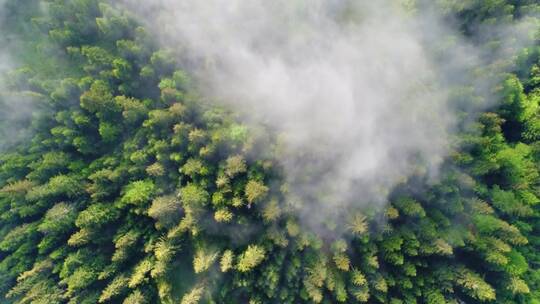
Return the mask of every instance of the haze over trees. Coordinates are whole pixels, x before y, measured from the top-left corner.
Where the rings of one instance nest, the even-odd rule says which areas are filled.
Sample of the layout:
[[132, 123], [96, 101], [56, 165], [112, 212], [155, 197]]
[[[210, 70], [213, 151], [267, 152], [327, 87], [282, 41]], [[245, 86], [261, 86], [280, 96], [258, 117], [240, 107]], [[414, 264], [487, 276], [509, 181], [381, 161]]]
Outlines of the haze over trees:
[[[373, 303], [410, 304], [507, 303], [540, 304], [540, 49], [539, 4], [534, 0], [499, 0], [437, 1], [436, 7], [464, 41], [494, 52], [505, 47], [499, 35], [486, 33], [505, 24], [519, 24], [527, 17], [530, 45], [474, 71], [478, 78], [502, 70], [486, 84], [489, 94], [481, 97], [470, 87], [456, 85], [450, 95], [459, 113], [449, 152], [439, 166], [437, 178], [429, 179], [420, 161], [414, 172], [386, 191], [385, 203], [363, 204], [347, 203], [326, 218], [326, 209], [317, 207], [332, 199], [316, 191], [299, 196], [282, 161], [284, 144], [271, 125], [253, 124], [237, 108], [210, 100], [202, 93], [192, 66], [202, 63], [182, 59], [177, 49], [164, 48], [149, 25], [123, 6], [98, 0], [0, 0], [0, 148], [0, 303], [251, 303]], [[298, 166], [304, 184], [316, 185], [322, 169], [310, 167], [310, 155], [301, 155]], [[482, 97], [490, 98], [489, 107], [473, 115], [466, 111]], [[423, 1], [402, 1], [413, 17]]]

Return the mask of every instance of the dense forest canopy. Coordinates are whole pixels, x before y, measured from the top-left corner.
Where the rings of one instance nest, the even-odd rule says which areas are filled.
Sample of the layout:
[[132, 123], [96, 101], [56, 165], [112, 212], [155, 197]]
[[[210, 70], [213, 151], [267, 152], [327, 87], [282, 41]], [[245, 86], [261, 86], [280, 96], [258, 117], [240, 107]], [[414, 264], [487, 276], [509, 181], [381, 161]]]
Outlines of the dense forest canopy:
[[535, 0], [446, 0], [330, 1], [312, 0], [270, 1], [162, 0], [151, 1], [61, 0], [0, 0], [0, 303], [182, 303], [361, 303], [417, 304], [503, 303], [540, 304], [540, 4]]

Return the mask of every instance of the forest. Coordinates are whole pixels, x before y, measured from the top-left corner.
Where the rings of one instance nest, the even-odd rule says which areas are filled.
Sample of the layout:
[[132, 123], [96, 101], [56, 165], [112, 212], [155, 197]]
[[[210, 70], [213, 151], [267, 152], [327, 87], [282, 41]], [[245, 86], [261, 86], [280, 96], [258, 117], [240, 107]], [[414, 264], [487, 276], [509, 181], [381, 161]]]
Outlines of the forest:
[[[183, 8], [181, 3], [205, 3], [189, 0], [124, 1], [104, 0], [0, 0], [0, 304], [61, 304], [119, 303], [128, 304], [266, 303], [511, 304], [540, 304], [540, 2], [536, 0], [384, 0], [373, 9], [359, 5], [358, 13], [350, 0], [327, 1], [337, 25], [323, 23], [310, 9], [320, 0], [290, 0], [307, 21], [295, 28], [294, 17], [280, 16], [292, 22], [270, 34], [253, 18], [244, 18], [233, 27], [242, 33], [227, 40], [223, 32], [205, 43], [222, 47], [211, 49], [189, 34], [199, 29], [179, 13], [169, 20], [151, 14], [185, 10], [194, 17], [200, 12]], [[387, 96], [392, 103], [377, 102], [364, 116], [330, 120], [317, 116], [342, 103], [309, 103], [311, 122], [295, 114], [285, 121], [285, 112], [271, 112], [277, 105], [259, 106], [265, 98], [306, 97], [284, 83], [308, 83], [315, 93], [305, 99], [322, 100], [343, 87], [332, 81], [330, 91], [316, 90], [306, 75], [322, 74], [343, 79], [346, 70], [367, 85], [354, 93], [368, 95], [372, 87], [382, 86], [373, 97]], [[356, 32], [368, 42], [360, 66], [384, 53], [391, 71], [372, 68], [370, 74], [350, 68], [339, 58], [360, 58], [350, 46], [362, 17], [372, 20], [371, 27]], [[310, 47], [332, 35], [337, 39], [321, 42], [321, 50], [293, 54], [282, 45], [295, 48], [311, 35], [316, 38]], [[373, 170], [347, 170], [381, 149], [391, 156], [376, 158]], [[246, 38], [249, 50], [261, 50], [262, 66], [252, 56], [234, 57], [246, 49], [232, 47], [232, 42]], [[264, 70], [267, 53], [284, 58], [280, 68]], [[303, 80], [269, 81], [274, 73], [285, 70]], [[266, 2], [230, 0], [207, 3], [246, 5]], [[458, 54], [470, 54], [477, 49], [477, 59], [459, 63]], [[313, 62], [325, 67], [325, 57], [333, 68], [301, 70]], [[383, 110], [381, 121], [368, 122], [374, 108]], [[424, 25], [436, 15], [444, 31]], [[430, 82], [423, 86], [410, 78], [419, 73]], [[220, 29], [219, 19], [206, 18], [204, 24]], [[429, 116], [448, 128], [443, 137]], [[375, 132], [361, 144], [363, 131], [374, 126]], [[255, 99], [239, 105], [219, 99]], [[327, 123], [334, 124], [339, 132], [326, 135]], [[259, 119], [254, 112], [271, 113], [271, 119]], [[324, 52], [345, 45], [336, 56]], [[430, 62], [429, 69], [407, 63]], [[364, 153], [370, 143], [382, 148]], [[305, 106], [291, 101], [285, 109]], [[229, 16], [222, 6], [215, 14]], [[426, 101], [441, 99], [440, 107]], [[316, 31], [328, 27], [328, 36]], [[388, 35], [389, 45], [380, 41]], [[464, 48], [453, 51], [451, 44]], [[378, 27], [381, 34], [370, 35]]]

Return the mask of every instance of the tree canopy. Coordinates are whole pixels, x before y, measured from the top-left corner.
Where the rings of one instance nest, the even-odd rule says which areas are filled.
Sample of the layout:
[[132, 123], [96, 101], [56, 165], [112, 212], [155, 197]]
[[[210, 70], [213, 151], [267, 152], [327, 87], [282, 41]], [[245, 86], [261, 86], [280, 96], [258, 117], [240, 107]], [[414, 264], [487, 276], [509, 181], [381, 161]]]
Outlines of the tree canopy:
[[[540, 47], [537, 43], [520, 51], [512, 71], [492, 87], [497, 104], [475, 118], [473, 125], [460, 131], [456, 139], [459, 146], [442, 166], [440, 180], [434, 183], [418, 180], [404, 182], [389, 195], [389, 203], [382, 211], [350, 207], [338, 223], [329, 223], [325, 231], [309, 230], [287, 200], [287, 184], [275, 153], [259, 153], [259, 145], [271, 146], [229, 109], [202, 99], [194, 88], [188, 69], [170, 50], [162, 49], [137, 18], [103, 0], [6, 0], [3, 30], [19, 40], [19, 68], [11, 70], [0, 95], [0, 154], [0, 303], [375, 303], [406, 304], [483, 303], [540, 304]], [[480, 43], [491, 43], [481, 34], [482, 26], [519, 19], [526, 12], [540, 12], [540, 6], [535, 0], [445, 1], [438, 3], [467, 39]], [[27, 135], [8, 138], [4, 131], [13, 127], [5, 112], [6, 103], [25, 104], [34, 104], [32, 115], [17, 122]], [[317, 209], [307, 216], [317, 216]]]

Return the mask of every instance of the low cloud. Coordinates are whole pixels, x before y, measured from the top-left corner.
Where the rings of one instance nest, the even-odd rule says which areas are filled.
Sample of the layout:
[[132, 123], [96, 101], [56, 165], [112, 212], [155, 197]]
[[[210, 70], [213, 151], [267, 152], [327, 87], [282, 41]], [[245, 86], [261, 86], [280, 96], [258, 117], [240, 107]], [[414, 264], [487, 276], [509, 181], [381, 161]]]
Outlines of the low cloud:
[[[440, 165], [449, 153], [451, 136], [457, 128], [459, 112], [473, 114], [486, 107], [490, 98], [489, 79], [471, 73], [512, 54], [511, 45], [523, 44], [526, 39], [516, 44], [514, 27], [495, 30], [490, 34], [502, 41], [496, 52], [469, 43], [447, 23], [434, 7], [418, 7], [414, 12], [397, 1], [299, 0], [266, 1], [262, 0], [159, 0], [143, 3], [132, 0], [123, 0], [121, 4], [140, 16], [163, 44], [176, 50], [180, 60], [201, 63], [189, 65], [202, 93], [214, 100], [226, 103], [244, 114], [246, 122], [265, 125], [280, 134], [282, 154], [280, 158], [286, 173], [292, 200], [302, 201], [300, 212], [317, 213], [316, 223], [339, 213], [341, 209], [371, 205], [384, 206], [389, 192], [393, 187], [419, 171], [426, 176], [436, 178]], [[468, 87], [481, 102], [456, 105], [456, 88]]]
[[14, 26], [13, 23], [18, 20], [9, 14], [18, 4], [14, 1], [0, 0], [0, 44], [2, 47], [0, 49], [0, 153], [15, 146], [19, 143], [29, 141], [32, 134], [30, 127], [36, 111], [37, 94], [29, 92], [24, 92], [25, 88], [21, 87], [16, 80], [17, 76], [16, 69], [20, 67], [20, 63], [17, 56], [18, 52], [24, 51], [20, 38], [13, 30]]

